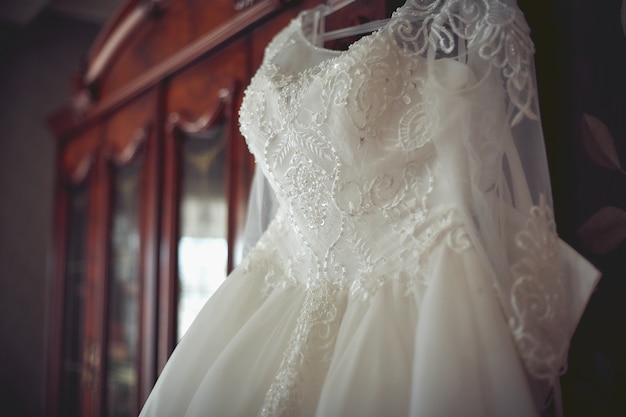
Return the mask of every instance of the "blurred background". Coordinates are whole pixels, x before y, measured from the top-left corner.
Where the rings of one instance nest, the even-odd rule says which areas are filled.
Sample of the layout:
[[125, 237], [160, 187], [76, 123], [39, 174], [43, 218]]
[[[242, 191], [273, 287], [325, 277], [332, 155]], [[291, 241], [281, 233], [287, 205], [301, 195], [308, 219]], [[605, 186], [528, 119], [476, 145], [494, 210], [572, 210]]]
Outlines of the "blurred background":
[[[556, 218], [561, 236], [594, 263], [604, 275], [572, 342], [569, 371], [563, 380], [566, 416], [626, 416], [626, 244], [626, 175], [623, 167], [626, 162], [626, 7], [623, 0], [519, 0], [520, 8], [525, 12], [537, 48], [536, 60], [542, 115], [554, 190]], [[55, 151], [55, 139], [46, 126], [46, 118], [69, 100], [71, 80], [78, 71], [89, 48], [107, 20], [124, 0], [0, 0], [0, 416], [40, 416], [44, 414], [48, 290], [51, 283], [51, 258]]]
[[50, 273], [48, 269], [52, 227], [55, 141], [45, 123], [47, 117], [69, 99], [71, 77], [77, 72], [89, 47], [120, 0], [0, 0], [0, 414], [8, 416], [42, 416], [44, 404], [46, 290]]

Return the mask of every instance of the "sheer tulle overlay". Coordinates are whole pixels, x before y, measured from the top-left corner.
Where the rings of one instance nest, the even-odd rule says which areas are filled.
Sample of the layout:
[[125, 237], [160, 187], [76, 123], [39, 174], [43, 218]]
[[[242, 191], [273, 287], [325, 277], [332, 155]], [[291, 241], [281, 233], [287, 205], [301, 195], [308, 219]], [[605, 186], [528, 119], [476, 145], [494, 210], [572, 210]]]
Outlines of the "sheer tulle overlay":
[[303, 12], [268, 45], [263, 63], [247, 89], [240, 115], [241, 129], [280, 207], [268, 230], [207, 304], [174, 352], [143, 409], [141, 416], [499, 416], [537, 416], [548, 390], [565, 367], [568, 344], [589, 295], [598, 278], [595, 269], [557, 238], [552, 216], [549, 181], [538, 114], [532, 62], [533, 47], [522, 14], [512, 2], [489, 0], [409, 0], [381, 30], [361, 39], [344, 52], [325, 50], [308, 41], [314, 14]]

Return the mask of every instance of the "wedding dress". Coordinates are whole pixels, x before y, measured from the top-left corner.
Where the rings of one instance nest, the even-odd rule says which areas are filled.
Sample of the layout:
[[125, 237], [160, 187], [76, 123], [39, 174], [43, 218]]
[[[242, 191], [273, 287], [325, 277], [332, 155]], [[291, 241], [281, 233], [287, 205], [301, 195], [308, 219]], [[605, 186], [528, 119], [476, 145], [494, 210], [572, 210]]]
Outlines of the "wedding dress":
[[356, 41], [346, 52], [325, 49], [310, 42], [314, 14], [304, 11], [270, 42], [262, 64], [247, 90], [240, 112], [240, 127], [280, 206], [271, 224], [245, 258], [203, 308], [166, 365], [140, 416], [417, 416], [538, 416], [547, 393], [565, 368], [568, 343], [598, 277], [596, 270], [557, 237], [552, 215], [550, 186], [538, 110], [529, 30], [515, 2], [502, 0], [408, 0], [383, 28]]

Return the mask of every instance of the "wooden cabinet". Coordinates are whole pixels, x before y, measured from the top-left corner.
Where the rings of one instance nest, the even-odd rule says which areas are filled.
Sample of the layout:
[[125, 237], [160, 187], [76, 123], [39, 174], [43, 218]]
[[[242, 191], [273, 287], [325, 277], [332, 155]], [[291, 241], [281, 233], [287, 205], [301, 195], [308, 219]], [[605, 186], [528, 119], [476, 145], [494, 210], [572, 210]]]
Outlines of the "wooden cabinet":
[[[301, 9], [315, 6], [320, 0], [293, 2], [273, 0], [193, 0], [147, 1], [131, 0], [122, 6], [95, 43], [77, 80], [69, 103], [50, 117], [49, 123], [58, 140], [55, 201], [54, 264], [50, 282], [47, 409], [50, 416], [136, 416], [166, 360], [202, 304], [237, 263], [253, 162], [238, 128], [237, 113], [245, 87], [261, 60], [266, 43]], [[362, 0], [332, 16], [338, 26], [385, 16], [385, 3]]]

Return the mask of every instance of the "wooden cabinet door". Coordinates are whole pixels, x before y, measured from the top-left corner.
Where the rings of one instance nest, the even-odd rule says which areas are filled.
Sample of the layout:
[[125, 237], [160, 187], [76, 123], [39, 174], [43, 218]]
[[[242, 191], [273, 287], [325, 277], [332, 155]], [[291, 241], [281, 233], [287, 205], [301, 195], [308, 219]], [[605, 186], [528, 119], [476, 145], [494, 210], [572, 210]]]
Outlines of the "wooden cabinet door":
[[95, 181], [95, 161], [100, 150], [101, 129], [99, 125], [84, 131], [70, 142], [60, 143], [57, 164], [54, 235], [54, 279], [51, 286], [50, 311], [48, 378], [48, 414], [56, 416], [78, 417], [82, 415], [82, 393], [84, 389], [92, 389], [94, 381], [94, 372], [85, 360], [84, 343], [85, 319], [89, 306], [87, 301], [89, 256], [87, 248], [90, 237], [89, 220], [95, 208], [92, 198]]
[[163, 203], [161, 278], [159, 320], [159, 342], [158, 365], [162, 368], [177, 342], [184, 333], [204, 303], [238, 261], [237, 256], [238, 239], [243, 225], [248, 188], [252, 169], [252, 160], [238, 129], [237, 112], [241, 99], [242, 87], [248, 80], [249, 65], [245, 41], [239, 40], [187, 68], [172, 78], [165, 87], [166, 138], [165, 136]]
[[81, 416], [136, 416], [140, 405], [152, 386], [155, 375], [156, 305], [158, 218], [158, 193], [160, 177], [158, 169], [159, 145], [156, 130], [156, 94], [148, 93], [131, 102], [101, 123], [100, 142], [95, 157], [89, 193], [90, 208], [87, 221], [86, 264], [81, 342], [80, 346], [83, 374], [80, 393], [76, 398]]

